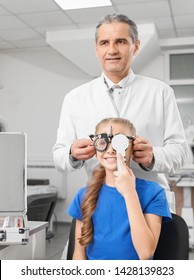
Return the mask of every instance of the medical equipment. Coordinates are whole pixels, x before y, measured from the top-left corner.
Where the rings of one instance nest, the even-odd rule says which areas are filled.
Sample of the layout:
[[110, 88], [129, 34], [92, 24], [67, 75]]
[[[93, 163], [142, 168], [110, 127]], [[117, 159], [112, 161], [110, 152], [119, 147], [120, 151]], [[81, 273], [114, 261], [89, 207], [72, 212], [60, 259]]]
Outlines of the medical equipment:
[[190, 248], [194, 248], [194, 214], [192, 204], [192, 189], [194, 186], [194, 125], [191, 124], [191, 120], [187, 119], [187, 124], [185, 127], [185, 133], [189, 148], [187, 157], [184, 166], [179, 170], [172, 176], [170, 176], [169, 180], [174, 180], [177, 187], [179, 187], [183, 188], [183, 205], [181, 211], [181, 215], [184, 219], [185, 220], [188, 227], [189, 233], [189, 244]]
[[121, 154], [121, 155], [125, 160], [125, 152], [129, 145], [129, 141], [127, 137], [125, 135], [121, 134], [118, 134], [114, 136], [112, 140], [112, 146], [115, 151], [116, 151], [117, 157], [117, 165], [118, 171], [121, 171], [122, 169], [119, 158], [119, 154]]
[[92, 134], [88, 136], [94, 141], [94, 147], [97, 151], [102, 152], [107, 151], [105, 150], [109, 147], [108, 146], [110, 142], [112, 144], [112, 148], [116, 151], [117, 155], [117, 165], [119, 172], [121, 169], [120, 162], [118, 157], [120, 153], [125, 159], [125, 152], [129, 145], [129, 140], [134, 140], [135, 138], [135, 136], [128, 136], [121, 134], [112, 135], [114, 134], [101, 133], [103, 134], [92, 135]]
[[0, 133], [0, 245], [21, 244], [27, 244], [29, 240], [29, 229], [27, 215], [27, 186], [26, 182], [27, 158], [26, 153], [27, 149], [26, 144], [26, 134], [18, 132], [14, 133]]
[[188, 155], [186, 160], [186, 164], [190, 164], [189, 163], [193, 164], [194, 162], [194, 125], [192, 125], [190, 124], [185, 130], [185, 135], [189, 146], [189, 150]]
[[189, 233], [189, 244], [190, 248], [194, 248], [194, 216], [192, 204], [192, 187], [194, 187], [194, 173], [187, 173], [180, 175], [179, 174], [180, 178], [176, 181], [176, 186], [178, 187], [182, 187], [183, 189], [183, 205], [181, 211], [181, 215], [184, 219], [185, 220], [188, 227]]
[[[103, 133], [101, 134], [95, 134], [97, 135], [90, 134], [89, 136], [94, 143], [94, 147], [96, 151], [102, 152], [106, 151], [110, 142], [111, 144], [113, 140], [117, 135], [121, 135], [123, 134], [117, 134], [113, 135], [111, 134]], [[135, 138], [135, 136], [127, 136], [123, 135], [123, 136], [128, 139], [127, 142], [129, 145], [129, 140], [134, 140]]]

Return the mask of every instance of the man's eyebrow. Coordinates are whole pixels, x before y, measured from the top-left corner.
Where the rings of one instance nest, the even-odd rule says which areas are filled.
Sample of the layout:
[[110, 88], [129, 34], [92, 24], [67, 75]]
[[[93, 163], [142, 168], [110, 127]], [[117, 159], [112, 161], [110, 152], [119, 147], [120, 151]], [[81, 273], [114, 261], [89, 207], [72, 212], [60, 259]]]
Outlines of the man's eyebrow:
[[98, 43], [110, 41], [107, 39], [102, 39], [98, 41]]
[[[113, 40], [117, 42], [118, 41], [126, 41], [127, 43], [127, 39], [122, 37], [119, 37]], [[111, 40], [109, 39], [102, 39], [98, 41], [99, 43], [102, 42], [108, 42]]]
[[121, 38], [123, 37], [119, 38], [116, 38], [115, 41], [126, 41], [127, 43], [127, 39], [125, 38]]

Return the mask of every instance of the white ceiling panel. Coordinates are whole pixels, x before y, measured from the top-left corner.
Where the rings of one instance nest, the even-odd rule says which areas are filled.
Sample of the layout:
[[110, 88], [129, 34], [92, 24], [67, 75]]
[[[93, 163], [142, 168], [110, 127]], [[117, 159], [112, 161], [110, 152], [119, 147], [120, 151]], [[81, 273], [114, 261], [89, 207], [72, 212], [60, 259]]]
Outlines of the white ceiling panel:
[[7, 10], [2, 7], [0, 7], [0, 16], [5, 15], [9, 15], [10, 14]]
[[7, 42], [0, 40], [0, 49], [4, 50], [5, 49], [10, 49], [15, 48], [15, 46]]
[[174, 29], [170, 28], [172, 29], [162, 29], [158, 31], [160, 39], [161, 38], [162, 39], [167, 38], [165, 39], [174, 38], [176, 35]]
[[177, 27], [177, 28], [181, 28], [192, 27], [194, 28], [194, 16], [192, 15], [187, 15], [186, 17], [184, 16], [176, 16], [174, 17], [175, 23]]
[[157, 18], [153, 18], [153, 21], [156, 25], [157, 29], [161, 30], [166, 29], [173, 29], [173, 25], [172, 18], [170, 17], [159, 17]]
[[4, 30], [0, 30], [0, 37], [3, 38], [3, 39], [11, 42], [12, 41], [31, 39], [40, 39], [42, 38], [38, 33], [33, 30], [29, 28], [24, 28], [26, 29], [18, 29], [16, 33], [15, 29]]
[[39, 47], [43, 47], [48, 46], [45, 40], [43, 39], [29, 39], [25, 40], [22, 40], [12, 41], [12, 45], [13, 44], [18, 48], [28, 48]]
[[68, 24], [64, 25], [48, 26], [38, 27], [34, 27], [35, 30], [37, 30], [37, 32], [42, 34], [45, 38], [46, 36], [46, 32], [51, 31], [55, 31], [70, 30], [76, 29], [78, 28], [74, 26], [76, 25], [66, 25]]
[[[180, 28], [182, 29], [177, 29], [178, 36], [183, 37], [192, 37], [190, 36], [194, 37], [194, 28]], [[193, 46], [194, 48], [194, 45]]]
[[50, 11], [59, 10], [59, 8], [53, 0], [0, 0], [0, 4], [5, 7], [10, 11], [15, 14], [28, 13], [32, 13], [44, 11]]
[[126, 14], [133, 19], [139, 19], [143, 18], [147, 19], [151, 17], [159, 17], [168, 16], [170, 15], [170, 11], [169, 7], [168, 2], [164, 1], [150, 2], [150, 1], [146, 3], [137, 3], [129, 5], [119, 5], [117, 6], [118, 12]]
[[30, 14], [20, 15], [19, 17], [25, 22], [34, 27], [46, 26], [51, 25], [49, 26], [55, 25], [70, 24], [73, 22], [61, 11], [56, 11], [58, 12], [42, 13]]
[[91, 22], [96, 24], [105, 14], [110, 13], [114, 13], [116, 12], [114, 8], [110, 6], [110, 7], [97, 8], [93, 9], [70, 10], [64, 12], [74, 21], [72, 22], [80, 24], [87, 23], [91, 23]]
[[194, 1], [192, 0], [171, 0], [171, 3], [174, 16], [175, 15], [185, 15], [194, 14]]
[[0, 29], [5, 29], [3, 30], [9, 29], [22, 28], [26, 28], [26, 24], [24, 23], [16, 17], [12, 15], [8, 16], [6, 16], [0, 17]]
[[[117, 5], [122, 4], [130, 4], [135, 3], [150, 2], [155, 2], [162, 1], [160, 0], [150, 0], [152, 1], [144, 0], [111, 0], [112, 3]], [[169, 0], [161, 0], [163, 1], [167, 1]]]

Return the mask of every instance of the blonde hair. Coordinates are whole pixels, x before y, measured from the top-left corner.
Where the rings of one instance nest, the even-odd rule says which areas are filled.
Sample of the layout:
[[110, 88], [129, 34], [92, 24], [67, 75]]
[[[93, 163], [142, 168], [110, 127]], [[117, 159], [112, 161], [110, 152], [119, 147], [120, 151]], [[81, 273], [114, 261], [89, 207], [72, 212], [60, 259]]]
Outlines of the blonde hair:
[[[92, 216], [96, 208], [99, 193], [103, 183], [104, 183], [106, 174], [104, 166], [98, 165], [94, 170], [91, 177], [90, 181], [88, 182], [88, 186], [87, 191], [85, 197], [81, 206], [82, 215], [83, 215], [81, 232], [81, 236], [79, 239], [80, 244], [83, 246], [86, 246], [93, 241], [93, 229]], [[106, 118], [97, 124], [95, 131], [97, 134], [102, 125], [103, 126], [109, 124], [120, 124], [126, 127], [128, 127], [130, 132], [133, 137], [136, 133], [135, 129], [133, 125], [129, 120], [121, 118]]]

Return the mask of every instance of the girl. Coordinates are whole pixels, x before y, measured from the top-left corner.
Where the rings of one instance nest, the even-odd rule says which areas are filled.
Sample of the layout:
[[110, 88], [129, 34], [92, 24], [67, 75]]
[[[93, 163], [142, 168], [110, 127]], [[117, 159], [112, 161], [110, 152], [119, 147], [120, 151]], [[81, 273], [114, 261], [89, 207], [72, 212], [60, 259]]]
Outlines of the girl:
[[[67, 213], [76, 219], [75, 244], [73, 259], [81, 260], [85, 259], [94, 260], [107, 260], [152, 259], [160, 234], [162, 220], [163, 221], [171, 220], [171, 216], [164, 189], [156, 183], [136, 178], [129, 166], [135, 132], [133, 125], [128, 120], [119, 118], [109, 118], [101, 121], [96, 127], [95, 135], [90, 135], [93, 141], [99, 165], [93, 172], [91, 179], [86, 187], [80, 190], [67, 210]], [[128, 137], [128, 147], [125, 154], [125, 162], [123, 157], [119, 154], [119, 162], [122, 170], [117, 171], [117, 158], [116, 151], [112, 148], [111, 141], [116, 134], [122, 134]]]

